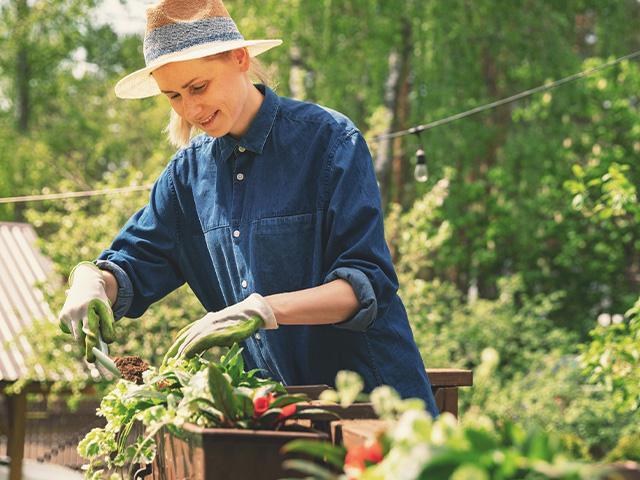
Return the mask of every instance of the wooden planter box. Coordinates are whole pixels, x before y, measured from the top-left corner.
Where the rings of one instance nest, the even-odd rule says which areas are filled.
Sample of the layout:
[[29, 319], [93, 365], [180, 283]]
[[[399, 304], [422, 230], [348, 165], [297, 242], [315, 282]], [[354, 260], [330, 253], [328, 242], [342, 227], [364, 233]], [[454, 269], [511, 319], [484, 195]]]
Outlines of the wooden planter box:
[[[331, 426], [337, 415], [341, 418], [376, 418], [371, 404], [355, 404], [347, 408], [336, 406], [321, 406], [331, 413], [314, 415], [312, 420], [290, 421], [286, 426], [299, 431], [281, 431], [203, 428], [187, 423], [180, 438], [163, 429], [156, 437], [158, 449], [156, 457], [147, 476], [140, 475], [137, 477], [157, 480], [222, 480], [229, 479], [274, 480], [287, 476], [291, 478], [296, 476], [282, 469], [282, 464], [286, 457], [279, 452], [286, 443], [298, 439], [324, 441], [331, 441]], [[322, 384], [312, 386], [295, 386], [286, 388], [291, 393], [304, 393], [313, 401], [309, 403], [299, 408], [319, 408], [314, 403], [321, 391], [330, 388]], [[300, 431], [304, 425], [311, 431]], [[286, 458], [295, 458], [289, 454]]]
[[291, 475], [282, 469], [283, 456], [280, 452], [281, 447], [293, 440], [298, 439], [328, 441], [328, 435], [322, 432], [302, 432], [201, 428], [190, 424], [183, 426], [184, 438], [178, 438], [165, 430], [155, 437], [159, 448], [152, 467], [151, 478], [155, 480], [235, 480], [239, 479], [274, 480]]
[[[315, 414], [311, 420], [292, 421], [288, 424], [293, 428], [302, 425], [309, 427], [312, 431], [280, 431], [202, 428], [192, 425], [183, 426], [184, 434], [178, 437], [164, 430], [156, 436], [158, 448], [156, 457], [149, 471], [136, 477], [158, 480], [219, 480], [230, 479], [273, 480], [292, 475], [281, 468], [285, 457], [279, 452], [282, 446], [295, 439], [326, 441], [341, 443], [345, 441], [341, 428], [343, 422], [362, 421], [378, 424], [371, 403], [358, 403], [346, 408], [335, 405], [321, 405], [329, 414]], [[473, 384], [470, 370], [428, 370], [439, 409], [457, 414], [457, 387]], [[325, 385], [287, 386], [288, 393], [304, 393], [311, 399], [311, 403], [298, 408], [319, 408], [315, 401], [321, 392], [329, 387]]]

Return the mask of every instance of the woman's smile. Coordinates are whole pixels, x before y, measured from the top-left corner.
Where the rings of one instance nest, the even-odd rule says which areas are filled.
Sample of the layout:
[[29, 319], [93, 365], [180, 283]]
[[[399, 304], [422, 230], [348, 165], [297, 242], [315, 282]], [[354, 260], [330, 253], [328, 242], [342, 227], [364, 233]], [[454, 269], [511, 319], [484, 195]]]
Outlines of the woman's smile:
[[216, 118], [217, 118], [219, 111], [218, 109], [217, 111], [208, 117], [198, 123], [204, 129], [208, 129], [212, 127]]

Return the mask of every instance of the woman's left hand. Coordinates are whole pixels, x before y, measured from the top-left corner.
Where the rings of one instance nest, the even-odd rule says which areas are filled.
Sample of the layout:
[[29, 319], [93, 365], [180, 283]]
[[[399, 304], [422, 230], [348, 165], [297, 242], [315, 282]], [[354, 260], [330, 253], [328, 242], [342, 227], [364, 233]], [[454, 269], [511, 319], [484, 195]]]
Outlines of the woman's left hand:
[[213, 346], [229, 346], [234, 343], [241, 341], [253, 334], [258, 328], [273, 329], [279, 328], [273, 312], [264, 297], [257, 293], [253, 293], [243, 301], [217, 312], [209, 312], [202, 318], [188, 325], [179, 332], [176, 340], [168, 351], [164, 359], [163, 364], [170, 358], [176, 356], [184, 356], [188, 358], [205, 351]]

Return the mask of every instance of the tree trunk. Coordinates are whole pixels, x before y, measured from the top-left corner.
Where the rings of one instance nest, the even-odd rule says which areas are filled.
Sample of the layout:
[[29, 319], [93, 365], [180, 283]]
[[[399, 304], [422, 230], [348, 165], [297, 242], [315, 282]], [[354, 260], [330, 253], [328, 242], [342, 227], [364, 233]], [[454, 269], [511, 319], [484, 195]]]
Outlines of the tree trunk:
[[15, 89], [16, 93], [16, 124], [21, 133], [26, 133], [29, 127], [30, 113], [30, 102], [29, 89], [30, 71], [28, 54], [29, 48], [27, 40], [28, 34], [26, 30], [26, 22], [29, 12], [29, 8], [26, 0], [17, 0], [16, 4], [17, 16], [18, 21], [16, 27], [17, 33], [16, 37], [17, 41], [16, 64]]
[[[17, 21], [15, 27], [15, 37], [17, 46], [16, 51], [15, 64], [16, 68], [15, 75], [15, 114], [17, 131], [20, 136], [28, 134], [30, 124], [30, 88], [29, 86], [30, 76], [28, 32], [28, 24], [29, 8], [27, 0], [16, 0], [15, 7], [16, 7]], [[27, 179], [28, 171], [25, 164], [14, 165], [14, 179], [15, 185], [28, 185]], [[22, 203], [18, 203], [13, 206], [13, 213], [16, 221], [23, 221], [26, 204]]]
[[[402, 19], [402, 45], [400, 63], [400, 69], [399, 88], [393, 125], [393, 130], [403, 130], [408, 128], [408, 122], [410, 110], [409, 95], [411, 88], [411, 81], [410, 76], [411, 68], [410, 63], [413, 47], [411, 20], [406, 17]], [[393, 143], [392, 180], [391, 199], [395, 202], [402, 204], [405, 199], [404, 192], [404, 186], [409, 164], [406, 160], [406, 156], [402, 147], [402, 137], [396, 137]]]
[[[391, 142], [389, 138], [385, 138], [380, 141], [375, 162], [375, 171], [381, 188], [382, 202], [383, 206], [386, 206], [389, 200], [389, 191], [390, 187], [389, 180], [389, 174], [391, 162], [390, 151]], [[385, 83], [384, 106], [392, 114], [395, 110], [397, 101], [398, 83], [400, 72], [400, 66], [399, 57], [396, 51], [392, 50], [388, 56], [389, 74]], [[394, 122], [390, 122], [388, 127], [382, 134], [390, 134]]]
[[[489, 217], [486, 204], [492, 193], [489, 172], [495, 166], [498, 153], [506, 141], [511, 123], [511, 111], [509, 105], [493, 109], [483, 117], [483, 127], [493, 132], [493, 136], [484, 151], [480, 151], [467, 171], [465, 178], [465, 184], [471, 185], [477, 182], [483, 182], [485, 186], [485, 196], [477, 206], [482, 210], [478, 212], [479, 225], [489, 225], [495, 220]], [[494, 298], [497, 293], [497, 288], [494, 278], [501, 273], [502, 265], [494, 265], [494, 271], [488, 271], [486, 266], [473, 264], [474, 253], [471, 239], [465, 234], [460, 234], [460, 240], [462, 249], [467, 252], [467, 259], [459, 268], [456, 285], [462, 291], [467, 291], [473, 279], [477, 279], [477, 287], [480, 297], [487, 298]], [[505, 93], [499, 86], [499, 69], [494, 55], [486, 44], [482, 51], [482, 72], [484, 82], [490, 101], [496, 100], [504, 97]], [[477, 203], [478, 199], [472, 201]], [[517, 174], [513, 177], [518, 178]]]

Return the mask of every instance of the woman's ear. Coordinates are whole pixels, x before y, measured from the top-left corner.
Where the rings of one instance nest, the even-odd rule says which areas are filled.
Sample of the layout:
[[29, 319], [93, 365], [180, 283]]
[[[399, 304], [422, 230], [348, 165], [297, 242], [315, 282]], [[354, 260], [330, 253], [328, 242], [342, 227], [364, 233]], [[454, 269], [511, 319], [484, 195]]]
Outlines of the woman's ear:
[[247, 47], [243, 48], [239, 48], [232, 51], [232, 56], [234, 63], [240, 66], [242, 72], [245, 72], [249, 70], [250, 62], [251, 62], [249, 53]]

